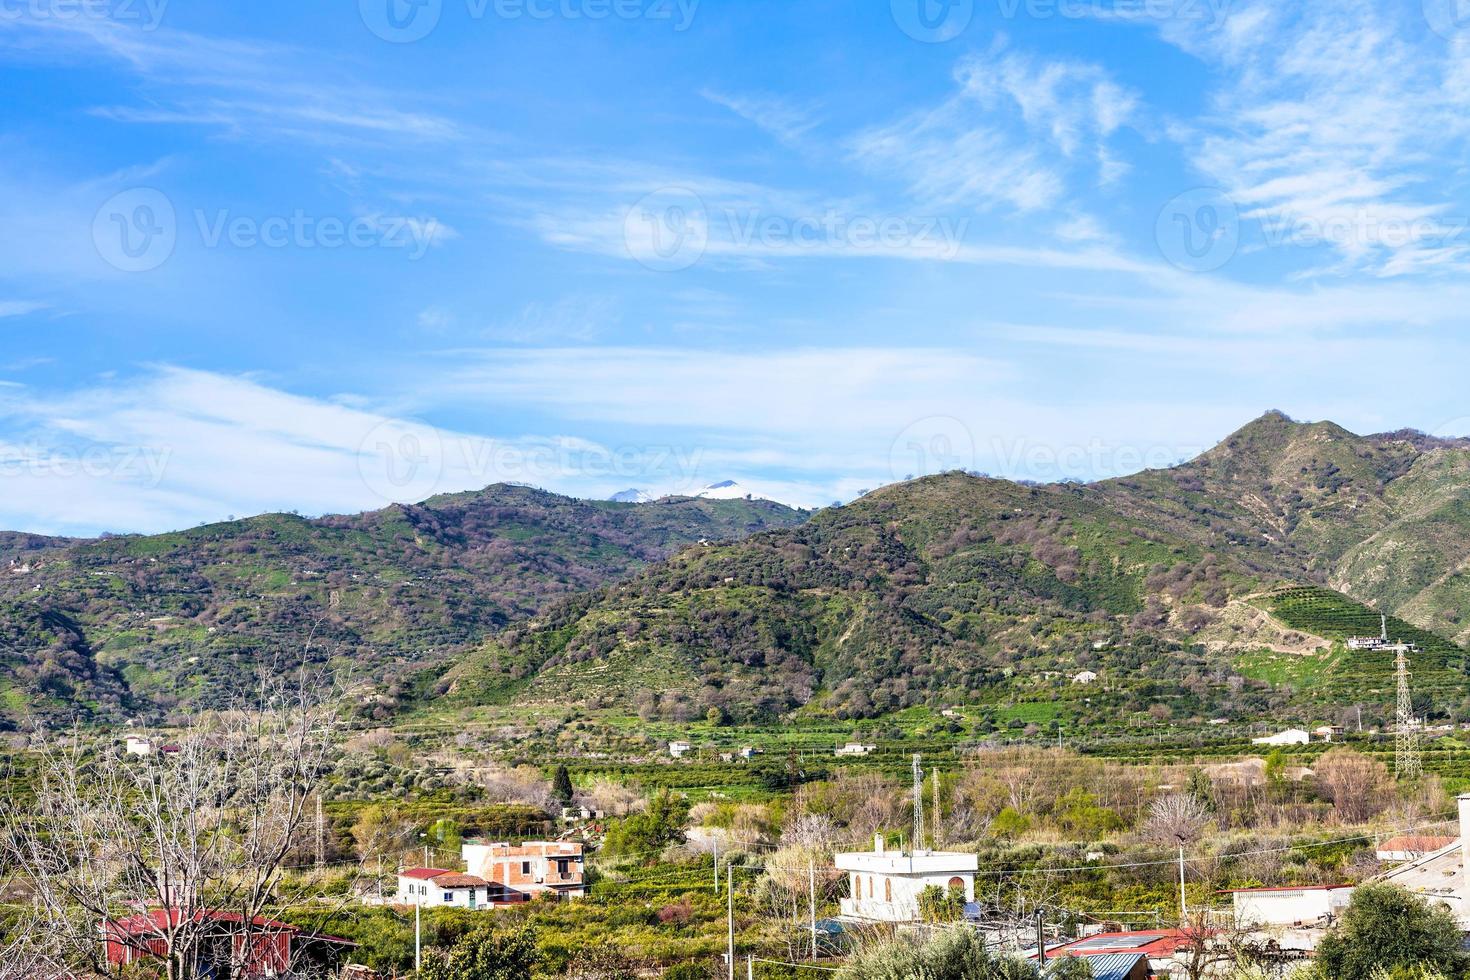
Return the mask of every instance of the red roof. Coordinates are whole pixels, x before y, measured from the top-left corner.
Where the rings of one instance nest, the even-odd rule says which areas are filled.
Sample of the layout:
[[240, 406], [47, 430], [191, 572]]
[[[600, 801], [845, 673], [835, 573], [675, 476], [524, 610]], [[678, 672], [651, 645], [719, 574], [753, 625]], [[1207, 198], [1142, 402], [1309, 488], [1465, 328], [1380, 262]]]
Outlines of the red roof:
[[439, 876], [456, 873], [448, 869], [422, 868], [423, 867], [406, 869], [400, 872], [400, 877], [409, 878], [419, 880], [431, 880]]
[[[176, 926], [185, 920], [182, 910], [176, 907], [168, 909], [158, 908], [121, 919], [108, 921], [104, 927], [104, 934], [118, 938], [154, 936], [171, 926]], [[188, 920], [195, 922], [217, 922], [233, 924], [240, 924], [245, 920], [240, 913], [214, 909], [192, 909]], [[297, 934], [302, 930], [291, 924], [259, 916], [252, 918], [252, 925], [260, 928]], [[322, 934], [307, 934], [304, 938], [328, 942], [357, 945], [352, 941], [339, 937]]]
[[1150, 958], [1159, 958], [1171, 956], [1180, 949], [1196, 943], [1196, 935], [1179, 929], [1160, 929], [1147, 931], [1100, 933], [1048, 950], [1048, 956], [1060, 954], [1079, 956], [1091, 956], [1124, 953], [1141, 953]]
[[[109, 921], [105, 929], [112, 934], [131, 936], [155, 934], [171, 926], [177, 926], [184, 921], [183, 911], [177, 908], [165, 909], [160, 908], [121, 919]], [[222, 910], [202, 909], [192, 909], [190, 915], [190, 921], [195, 922], [211, 921], [238, 924], [243, 922], [243, 916], [237, 913]], [[286, 923], [257, 916], [251, 921], [254, 926], [292, 932], [298, 931], [296, 927]]]

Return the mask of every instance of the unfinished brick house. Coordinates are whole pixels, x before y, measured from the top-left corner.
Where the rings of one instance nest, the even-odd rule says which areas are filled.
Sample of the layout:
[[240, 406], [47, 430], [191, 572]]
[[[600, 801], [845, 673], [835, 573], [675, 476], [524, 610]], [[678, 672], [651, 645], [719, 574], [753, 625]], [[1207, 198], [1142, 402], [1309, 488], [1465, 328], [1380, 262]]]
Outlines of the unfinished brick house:
[[534, 841], [519, 844], [472, 842], [462, 844], [462, 852], [468, 871], [489, 883], [491, 901], [497, 903], [517, 903], [548, 895], [561, 899], [581, 898], [585, 895], [583, 875], [583, 848], [581, 843]]

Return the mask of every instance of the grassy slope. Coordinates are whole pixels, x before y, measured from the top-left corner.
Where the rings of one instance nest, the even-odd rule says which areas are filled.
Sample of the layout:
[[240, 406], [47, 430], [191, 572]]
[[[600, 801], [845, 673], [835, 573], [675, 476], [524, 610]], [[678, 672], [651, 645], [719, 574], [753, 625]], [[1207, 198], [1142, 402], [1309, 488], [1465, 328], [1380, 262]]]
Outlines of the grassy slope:
[[59, 713], [92, 706], [97, 677], [133, 706], [143, 708], [219, 704], [258, 667], [279, 657], [298, 659], [310, 635], [315, 659], [349, 672], [392, 699], [411, 672], [475, 644], [513, 620], [535, 614], [555, 598], [601, 585], [650, 564], [692, 541], [738, 537], [760, 528], [799, 522], [806, 515], [766, 501], [675, 499], [644, 505], [581, 501], [516, 486], [500, 486], [364, 514], [307, 520], [293, 515], [274, 514], [160, 535], [116, 537], [35, 553], [30, 570], [0, 579], [0, 601], [11, 604], [15, 623], [32, 623], [6, 649], [9, 661], [0, 717], [16, 717], [28, 708]]

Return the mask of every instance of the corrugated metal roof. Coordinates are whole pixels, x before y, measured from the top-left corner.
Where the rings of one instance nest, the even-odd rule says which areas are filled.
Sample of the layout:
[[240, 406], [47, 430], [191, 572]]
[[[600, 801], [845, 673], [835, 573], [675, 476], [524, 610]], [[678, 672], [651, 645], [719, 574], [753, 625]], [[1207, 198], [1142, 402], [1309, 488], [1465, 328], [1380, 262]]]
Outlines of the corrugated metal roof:
[[1117, 953], [1091, 956], [1085, 957], [1091, 969], [1094, 980], [1128, 980], [1139, 961], [1147, 959], [1142, 953], [1132, 952], [1130, 953]]

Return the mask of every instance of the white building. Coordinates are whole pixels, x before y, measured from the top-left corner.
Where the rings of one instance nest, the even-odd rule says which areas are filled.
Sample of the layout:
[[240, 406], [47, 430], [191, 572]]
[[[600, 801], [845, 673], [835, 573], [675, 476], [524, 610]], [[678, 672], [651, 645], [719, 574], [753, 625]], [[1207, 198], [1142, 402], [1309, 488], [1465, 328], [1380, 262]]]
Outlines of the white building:
[[1071, 680], [1073, 684], [1081, 684], [1085, 685], [1094, 683], [1099, 679], [1099, 675], [1095, 672], [1090, 670], [1084, 670], [1073, 676]]
[[675, 758], [681, 758], [692, 750], [693, 746], [688, 741], [676, 740], [669, 743], [668, 749], [671, 756]]
[[1354, 886], [1346, 885], [1240, 889], [1232, 891], [1235, 919], [1240, 926], [1255, 928], [1273, 926], [1304, 926], [1318, 923], [1330, 917], [1336, 917], [1348, 906]]
[[876, 745], [863, 744], [850, 742], [843, 746], [836, 749], [835, 755], [840, 756], [865, 756], [870, 754], [876, 750]]
[[1289, 729], [1273, 735], [1253, 738], [1251, 743], [1259, 745], [1305, 745], [1310, 743], [1311, 737], [1307, 731], [1300, 729]]
[[125, 741], [125, 750], [127, 755], [148, 756], [152, 754], [153, 748], [151, 740], [143, 736], [137, 735], [127, 735]]
[[396, 901], [401, 904], [428, 907], [454, 907], [471, 909], [490, 908], [490, 883], [477, 876], [443, 869], [421, 868], [409, 868], [399, 873]]
[[1376, 849], [1376, 856], [1381, 862], [1402, 862], [1413, 861], [1449, 846], [1459, 844], [1459, 838], [1427, 835], [1405, 835], [1390, 838], [1379, 843]]
[[911, 852], [887, 851], [880, 835], [875, 840], [875, 851], [843, 853], [835, 855], [835, 867], [849, 874], [849, 897], [841, 899], [841, 916], [853, 919], [882, 922], [908, 922], [920, 920], [919, 895], [928, 886], [962, 891], [965, 902], [974, 902], [974, 880], [978, 865], [977, 855], [954, 852], [918, 850]]
[[1445, 905], [1457, 918], [1463, 929], [1470, 931], [1470, 879], [1467, 875], [1465, 841], [1470, 835], [1470, 793], [1458, 796], [1459, 835], [1444, 846], [1414, 859], [1377, 877], [1373, 881], [1394, 884], [1420, 896], [1429, 903]]

